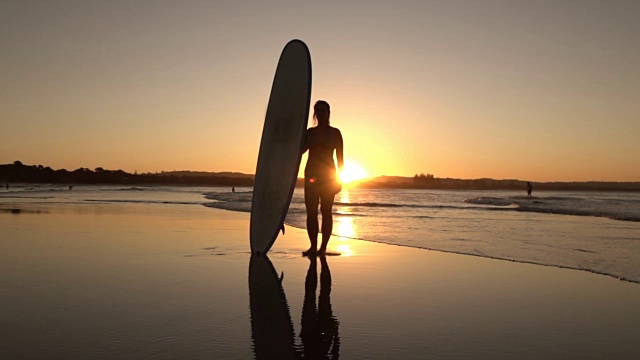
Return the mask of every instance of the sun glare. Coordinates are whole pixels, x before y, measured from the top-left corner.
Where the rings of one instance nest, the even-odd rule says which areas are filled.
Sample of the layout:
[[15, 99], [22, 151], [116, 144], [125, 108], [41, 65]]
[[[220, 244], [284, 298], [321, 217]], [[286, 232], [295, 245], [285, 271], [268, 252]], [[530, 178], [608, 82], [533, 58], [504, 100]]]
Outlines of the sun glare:
[[345, 162], [344, 166], [342, 170], [339, 175], [341, 183], [346, 184], [359, 180], [366, 178], [368, 175], [364, 168], [357, 164], [352, 162]]

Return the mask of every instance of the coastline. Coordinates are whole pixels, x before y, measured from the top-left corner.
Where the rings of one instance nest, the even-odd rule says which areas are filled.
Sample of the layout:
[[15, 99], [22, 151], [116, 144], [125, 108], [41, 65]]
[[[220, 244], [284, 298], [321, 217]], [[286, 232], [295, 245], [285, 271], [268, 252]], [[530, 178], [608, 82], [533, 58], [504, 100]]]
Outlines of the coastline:
[[[0, 184], [19, 183], [72, 185], [79, 184], [90, 185], [175, 186], [240, 186], [253, 187], [255, 175], [236, 172], [174, 171], [147, 173], [129, 173], [125, 171], [104, 169], [100, 167], [93, 170], [86, 168], [80, 168], [70, 171], [66, 169], [54, 169], [41, 165], [26, 165], [18, 160], [11, 164], [0, 164]], [[435, 177], [431, 174], [416, 174], [412, 177], [383, 175], [363, 179], [353, 182], [351, 186], [364, 189], [399, 189], [488, 191], [495, 190], [525, 191], [530, 180], [481, 178], [467, 179]], [[577, 191], [600, 192], [640, 192], [640, 181], [584, 180], [582, 181], [535, 181], [534, 191]], [[303, 187], [304, 179], [298, 177], [296, 187]]]
[[[252, 323], [248, 278], [250, 258], [248, 239], [249, 214], [189, 205], [157, 206], [153, 204], [95, 204], [23, 204], [19, 213], [0, 212], [0, 226], [4, 229], [0, 249], [7, 260], [0, 263], [0, 302], [6, 304], [0, 311], [0, 352], [11, 358], [84, 358], [107, 359], [138, 358], [213, 358], [250, 359], [256, 357], [256, 325]], [[326, 258], [331, 275], [329, 302], [332, 316], [338, 324], [340, 357], [386, 359], [450, 358], [487, 359], [512, 358], [603, 358], [634, 359], [640, 357], [635, 341], [640, 335], [640, 286], [592, 273], [334, 237], [329, 247], [344, 254]], [[305, 351], [301, 334], [311, 263], [299, 253], [308, 246], [305, 230], [288, 227], [269, 253], [270, 262], [281, 279], [292, 323], [294, 351]], [[318, 262], [318, 276], [324, 270]]]

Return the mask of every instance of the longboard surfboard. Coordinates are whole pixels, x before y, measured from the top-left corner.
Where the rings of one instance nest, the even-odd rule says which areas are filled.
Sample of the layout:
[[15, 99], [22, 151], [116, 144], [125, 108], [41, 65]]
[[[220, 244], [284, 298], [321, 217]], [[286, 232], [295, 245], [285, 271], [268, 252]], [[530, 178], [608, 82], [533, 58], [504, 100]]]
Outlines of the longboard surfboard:
[[292, 40], [285, 46], [280, 57], [273, 82], [263, 128], [255, 176], [250, 223], [250, 246], [253, 254], [265, 254], [271, 248], [283, 226], [297, 179], [301, 156], [301, 150], [308, 121], [311, 90], [311, 63], [309, 51], [305, 43], [299, 40]]

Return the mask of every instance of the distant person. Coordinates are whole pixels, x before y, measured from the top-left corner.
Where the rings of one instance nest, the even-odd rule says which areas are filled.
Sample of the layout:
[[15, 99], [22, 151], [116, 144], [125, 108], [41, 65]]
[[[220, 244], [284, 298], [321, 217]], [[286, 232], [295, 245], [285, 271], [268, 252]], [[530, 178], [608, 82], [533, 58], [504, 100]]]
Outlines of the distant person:
[[73, 185], [70, 185], [69, 188], [70, 192], [73, 188]]
[[9, 183], [7, 183], [6, 186], [6, 190], [9, 190]]
[[532, 196], [532, 190], [533, 188], [531, 183], [529, 182], [527, 182], [527, 193], [529, 198], [533, 197]]
[[[330, 126], [330, 105], [325, 101], [320, 100], [315, 103], [313, 117], [317, 125], [306, 130], [303, 148], [303, 153], [309, 150], [309, 154], [304, 173], [305, 177], [304, 188], [305, 203], [307, 214], [307, 231], [310, 241], [310, 248], [302, 253], [304, 255], [313, 256], [317, 254], [324, 255], [332, 232], [332, 208], [334, 201], [334, 196], [341, 190], [341, 186], [337, 179], [336, 166], [333, 155], [335, 150], [339, 172], [343, 167], [343, 140], [340, 130]], [[318, 204], [322, 214], [322, 242], [319, 250], [317, 247], [319, 227], [318, 220]]]
[[235, 193], [235, 188], [236, 187], [232, 186], [232, 192]]

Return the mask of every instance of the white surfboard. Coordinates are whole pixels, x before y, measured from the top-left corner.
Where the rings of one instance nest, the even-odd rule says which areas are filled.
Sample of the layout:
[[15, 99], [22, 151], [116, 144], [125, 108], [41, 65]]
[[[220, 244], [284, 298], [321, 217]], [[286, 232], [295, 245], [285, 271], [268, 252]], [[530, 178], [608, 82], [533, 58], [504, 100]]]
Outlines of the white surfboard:
[[250, 242], [252, 254], [266, 254], [275, 241], [283, 225], [295, 186], [301, 158], [301, 152], [309, 114], [311, 87], [311, 64], [309, 50], [301, 40], [292, 40], [285, 47], [280, 57], [272, 87], [263, 129], [255, 176], [250, 223]]

